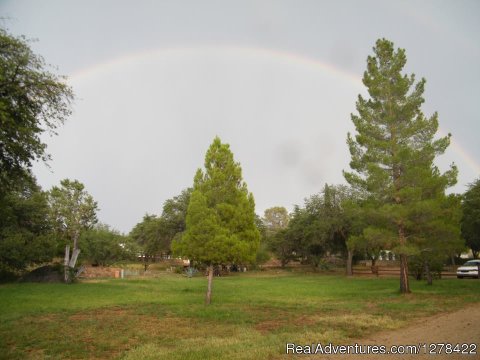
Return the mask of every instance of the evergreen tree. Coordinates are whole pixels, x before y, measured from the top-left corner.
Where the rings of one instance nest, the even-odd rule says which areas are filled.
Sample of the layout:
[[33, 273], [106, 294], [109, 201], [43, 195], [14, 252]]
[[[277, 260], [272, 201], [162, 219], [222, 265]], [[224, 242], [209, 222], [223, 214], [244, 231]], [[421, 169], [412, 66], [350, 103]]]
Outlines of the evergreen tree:
[[471, 248], [474, 258], [478, 258], [480, 253], [480, 179], [478, 179], [469, 185], [469, 189], [465, 192], [462, 204], [463, 213], [461, 230], [463, 237], [466, 241], [467, 246]]
[[245, 182], [243, 182], [240, 164], [234, 161], [233, 155], [228, 144], [222, 144], [220, 139], [216, 137], [207, 152], [205, 159], [205, 173], [199, 168], [194, 179], [194, 185], [187, 211], [186, 229], [181, 238], [176, 238], [172, 245], [174, 253], [187, 257], [191, 260], [205, 264], [208, 268], [208, 283], [206, 303], [210, 304], [214, 266], [229, 263], [241, 264], [247, 262], [254, 262], [260, 236], [255, 222], [254, 201], [253, 195], [249, 193]]
[[[346, 180], [353, 186], [367, 192], [371, 211], [374, 219], [374, 224], [366, 229], [363, 235], [367, 238], [381, 236], [385, 242], [390, 244], [399, 256], [401, 265], [400, 290], [403, 294], [410, 292], [408, 277], [408, 256], [418, 254], [420, 250], [419, 244], [425, 240], [432, 243], [445, 240], [448, 236], [443, 236], [439, 239], [429, 232], [433, 221], [443, 218], [448, 211], [441, 211], [442, 206], [446, 203], [445, 189], [456, 182], [457, 169], [453, 164], [447, 173], [441, 174], [433, 162], [436, 156], [444, 153], [450, 142], [450, 135], [434, 140], [438, 127], [438, 117], [436, 112], [429, 119], [422, 114], [421, 107], [424, 101], [423, 95], [425, 84], [425, 78], [415, 83], [415, 76], [401, 74], [406, 62], [405, 52], [402, 48], [395, 51], [393, 43], [384, 39], [379, 39], [374, 48], [374, 56], [368, 56], [367, 69], [362, 79], [371, 97], [366, 99], [359, 95], [356, 105], [358, 114], [351, 117], [357, 132], [354, 138], [349, 134], [347, 141], [351, 156], [350, 166], [353, 171], [344, 173]], [[451, 234], [456, 227], [449, 224], [445, 226], [436, 222], [442, 228], [437, 230], [452, 236], [453, 241], [458, 241], [458, 234]]]

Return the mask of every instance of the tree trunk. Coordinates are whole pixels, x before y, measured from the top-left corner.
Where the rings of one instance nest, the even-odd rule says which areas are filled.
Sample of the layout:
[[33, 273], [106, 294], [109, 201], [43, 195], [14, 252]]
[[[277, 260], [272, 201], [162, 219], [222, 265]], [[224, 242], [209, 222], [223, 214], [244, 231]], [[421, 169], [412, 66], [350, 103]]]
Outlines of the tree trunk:
[[73, 238], [73, 250], [74, 250], [78, 249], [78, 243], [77, 245], [79, 237], [80, 234], [78, 230], [75, 230]]
[[211, 302], [212, 282], [213, 280], [213, 265], [209, 265], [208, 268], [208, 283], [206, 297], [206, 305], [209, 305]]
[[65, 249], [64, 268], [64, 282], [67, 283], [68, 283], [70, 279], [69, 268], [69, 262], [70, 254], [69, 256], [70, 250], [70, 246], [68, 245], [67, 244]]
[[[406, 254], [400, 254], [400, 292], [403, 294], [410, 293], [409, 281], [408, 274], [408, 258]], [[398, 228], [399, 242], [402, 246], [406, 245], [405, 229], [403, 223], [400, 223]]]
[[352, 266], [353, 258], [353, 252], [352, 250], [348, 250], [347, 268], [347, 276], [353, 276], [353, 270]]
[[408, 259], [407, 255], [401, 253], [400, 258], [400, 292], [403, 293], [410, 293], [409, 283], [408, 274]]
[[75, 268], [76, 263], [80, 252], [80, 249], [76, 249], [78, 248], [74, 249], [68, 265], [71, 269]]
[[430, 270], [428, 261], [425, 261], [425, 273], [428, 285], [432, 285], [432, 276]]

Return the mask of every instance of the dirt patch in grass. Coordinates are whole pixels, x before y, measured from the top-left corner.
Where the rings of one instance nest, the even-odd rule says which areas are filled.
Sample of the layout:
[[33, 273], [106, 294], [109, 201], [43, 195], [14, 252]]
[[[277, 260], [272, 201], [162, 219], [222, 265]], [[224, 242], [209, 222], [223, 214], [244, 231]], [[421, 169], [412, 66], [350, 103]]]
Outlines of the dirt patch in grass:
[[255, 329], [263, 334], [276, 330], [286, 325], [286, 321], [282, 320], [266, 320], [268, 321], [263, 321], [255, 325]]
[[315, 317], [304, 315], [293, 318], [290, 318], [278, 319], [261, 321], [254, 326], [255, 330], [256, 330], [263, 334], [286, 328], [301, 328], [311, 326], [316, 324], [319, 320]]
[[78, 321], [89, 320], [93, 318], [100, 320], [112, 317], [123, 316], [129, 315], [127, 309], [123, 308], [106, 308], [102, 309], [98, 309], [86, 312], [82, 312], [69, 316], [69, 320], [74, 321]]

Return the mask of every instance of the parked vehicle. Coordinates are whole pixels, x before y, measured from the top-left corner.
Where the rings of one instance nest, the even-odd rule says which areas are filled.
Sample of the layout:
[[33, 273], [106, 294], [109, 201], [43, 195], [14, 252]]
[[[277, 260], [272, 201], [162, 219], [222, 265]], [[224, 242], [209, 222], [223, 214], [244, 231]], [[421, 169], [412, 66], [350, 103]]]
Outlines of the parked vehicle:
[[457, 278], [462, 279], [460, 278], [468, 277], [479, 278], [479, 274], [480, 260], [476, 259], [478, 260], [470, 260], [468, 261], [463, 265], [457, 269]]

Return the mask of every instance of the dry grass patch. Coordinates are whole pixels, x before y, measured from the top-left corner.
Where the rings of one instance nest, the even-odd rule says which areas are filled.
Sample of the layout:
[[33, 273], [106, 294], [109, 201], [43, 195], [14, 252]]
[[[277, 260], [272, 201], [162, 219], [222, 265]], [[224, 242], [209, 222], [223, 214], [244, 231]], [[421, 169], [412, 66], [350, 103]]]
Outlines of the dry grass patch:
[[[59, 351], [67, 358], [91, 358], [106, 359], [114, 357], [144, 342], [153, 341], [164, 344], [177, 344], [180, 339], [197, 339], [201, 342], [207, 337], [215, 337], [225, 339], [235, 337], [236, 330], [235, 326], [170, 316], [155, 316], [138, 314], [133, 308], [112, 307], [79, 312], [72, 314], [50, 314], [46, 316], [25, 317], [20, 322], [13, 333], [3, 335], [10, 339], [5, 339], [9, 345], [10, 351], [15, 352], [21, 350], [25, 358], [32, 359], [37, 358], [34, 354], [44, 353], [49, 355]], [[19, 338], [23, 343], [26, 338], [32, 338], [27, 347], [18, 348]]]

